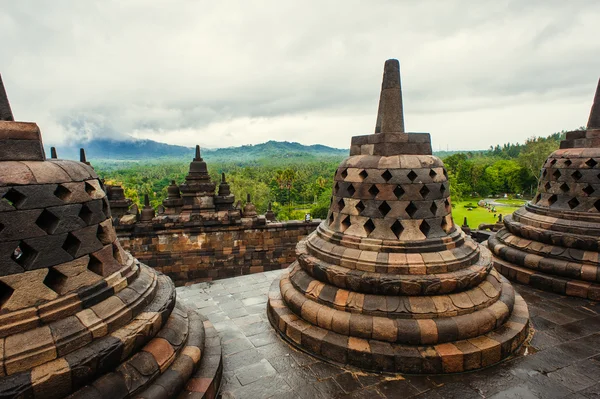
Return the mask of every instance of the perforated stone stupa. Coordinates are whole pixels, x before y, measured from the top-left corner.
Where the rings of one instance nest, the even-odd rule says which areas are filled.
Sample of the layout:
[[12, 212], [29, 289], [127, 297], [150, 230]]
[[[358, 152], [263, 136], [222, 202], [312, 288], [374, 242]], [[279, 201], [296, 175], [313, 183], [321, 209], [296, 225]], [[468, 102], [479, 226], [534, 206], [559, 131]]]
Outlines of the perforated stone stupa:
[[452, 220], [447, 173], [441, 160], [432, 156], [429, 133], [405, 133], [398, 60], [387, 60], [385, 66], [375, 134], [352, 138], [350, 154], [337, 168], [328, 219], [322, 222], [317, 230], [297, 245], [297, 260], [271, 288], [268, 303], [268, 316], [275, 329], [292, 344], [318, 357], [371, 370], [413, 373], [450, 373], [476, 369], [496, 363], [515, 352], [528, 335], [528, 309], [522, 298], [516, 294], [509, 282], [493, 269], [490, 251], [466, 236]]
[[84, 163], [56, 159], [46, 160], [39, 128], [35, 123], [15, 122], [0, 79], [0, 398], [39, 398], [171, 398], [180, 394], [189, 397], [215, 397], [219, 386], [221, 367], [220, 343], [215, 330], [205, 317], [177, 302], [174, 286], [170, 279], [139, 262], [121, 248], [112, 224], [109, 204], [101, 183], [92, 167]]
[[600, 301], [600, 104], [600, 85], [599, 81], [586, 130], [568, 132], [559, 149], [551, 154], [542, 167], [540, 181], [536, 195], [532, 201], [504, 219], [504, 228], [488, 241], [489, 247], [493, 252], [495, 267], [508, 278], [548, 291]]

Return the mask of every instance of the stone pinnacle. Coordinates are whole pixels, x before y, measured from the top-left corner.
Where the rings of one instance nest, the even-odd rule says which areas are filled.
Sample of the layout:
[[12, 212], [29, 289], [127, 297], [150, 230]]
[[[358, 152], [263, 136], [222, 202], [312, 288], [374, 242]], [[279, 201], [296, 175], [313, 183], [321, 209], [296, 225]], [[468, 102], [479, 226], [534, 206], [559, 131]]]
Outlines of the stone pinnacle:
[[144, 195], [144, 205], [145, 207], [149, 207], [150, 205], [149, 201], [149, 197], [147, 193], [145, 194]]
[[56, 149], [55, 147], [51, 147], [51, 158], [53, 159], [57, 159], [57, 154]]
[[251, 197], [249, 193], [247, 195], [247, 203], [250, 203], [251, 201]]
[[224, 171], [222, 174], [222, 183], [226, 183], [226, 179]]
[[589, 119], [587, 125], [587, 129], [600, 129], [600, 79], [599, 79], [597, 88], [590, 113]]
[[14, 119], [8, 98], [3, 84], [1, 74], [0, 77], [0, 121], [14, 121]]
[[195, 152], [195, 156], [194, 161], [202, 161], [200, 149], [200, 146], [198, 145], [196, 145]]
[[395, 59], [390, 59], [385, 62], [383, 79], [380, 97], [375, 133], [405, 133], [404, 123], [401, 86], [399, 61]]
[[80, 162], [83, 163], [87, 163], [86, 154], [84, 148], [80, 148]]

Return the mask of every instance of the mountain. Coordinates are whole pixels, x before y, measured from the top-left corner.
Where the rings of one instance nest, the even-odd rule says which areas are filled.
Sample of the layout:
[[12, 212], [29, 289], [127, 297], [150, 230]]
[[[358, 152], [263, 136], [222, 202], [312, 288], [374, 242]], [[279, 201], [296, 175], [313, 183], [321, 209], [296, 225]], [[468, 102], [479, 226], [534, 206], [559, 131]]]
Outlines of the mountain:
[[[194, 148], [161, 143], [150, 140], [135, 140], [121, 141], [106, 139], [95, 139], [85, 143], [56, 147], [58, 157], [64, 159], [79, 159], [79, 149], [84, 147], [88, 160], [116, 161], [125, 160], [148, 160], [182, 158], [188, 160], [194, 156]], [[312, 145], [308, 146], [295, 142], [287, 142], [269, 141], [261, 144], [214, 149], [202, 149], [202, 156], [207, 160], [236, 161], [248, 161], [261, 158], [279, 158], [284, 159], [288, 158], [323, 157], [344, 157], [348, 155], [348, 149], [338, 149], [322, 145]], [[46, 147], [46, 153], [50, 155], [50, 148]]]

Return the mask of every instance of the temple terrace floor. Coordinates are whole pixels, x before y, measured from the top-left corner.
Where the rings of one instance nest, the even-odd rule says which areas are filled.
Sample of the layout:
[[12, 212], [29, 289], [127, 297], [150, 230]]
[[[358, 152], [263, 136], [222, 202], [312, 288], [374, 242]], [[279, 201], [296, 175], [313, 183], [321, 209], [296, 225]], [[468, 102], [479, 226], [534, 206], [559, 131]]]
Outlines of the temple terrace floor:
[[600, 303], [548, 293], [514, 283], [514, 287], [526, 300], [535, 332], [530, 342], [514, 357], [498, 365], [476, 372], [442, 376], [427, 376], [372, 374], [348, 368], [341, 368], [319, 360], [294, 349], [275, 332], [269, 323], [266, 312], [267, 293], [272, 281], [284, 271], [273, 271], [177, 288], [177, 295], [189, 306], [196, 306], [213, 323], [220, 336], [223, 348], [224, 371], [221, 392], [222, 398], [370, 398], [530, 398], [600, 398]]

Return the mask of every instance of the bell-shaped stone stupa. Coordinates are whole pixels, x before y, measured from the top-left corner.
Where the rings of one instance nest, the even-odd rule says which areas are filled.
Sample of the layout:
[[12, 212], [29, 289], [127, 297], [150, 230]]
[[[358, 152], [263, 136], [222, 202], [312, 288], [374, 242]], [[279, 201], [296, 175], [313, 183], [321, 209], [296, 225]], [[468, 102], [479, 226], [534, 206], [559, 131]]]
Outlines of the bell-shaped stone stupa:
[[540, 181], [536, 195], [532, 201], [504, 219], [504, 228], [487, 241], [494, 254], [494, 265], [505, 277], [548, 291], [600, 301], [600, 85], [599, 81], [586, 130], [568, 132], [559, 149], [551, 154], [542, 167]]
[[414, 373], [450, 373], [476, 369], [496, 363], [512, 354], [528, 336], [528, 313], [526, 304], [506, 280], [492, 269], [491, 253], [464, 234], [452, 220], [447, 173], [441, 160], [432, 156], [429, 133], [405, 133], [398, 60], [387, 60], [385, 66], [375, 134], [352, 138], [350, 154], [337, 168], [328, 218], [315, 231], [297, 245], [297, 260], [271, 288], [268, 304], [268, 318], [282, 336], [298, 347], [318, 357], [371, 370]]
[[93, 168], [87, 163], [45, 158], [40, 131], [35, 123], [15, 122], [0, 80], [0, 398], [85, 398], [176, 397], [179, 393], [197, 397], [215, 397], [219, 386], [221, 365], [220, 346], [216, 332], [207, 319], [177, 301], [173, 283], [167, 277], [140, 263], [121, 248], [112, 223], [108, 199]]

